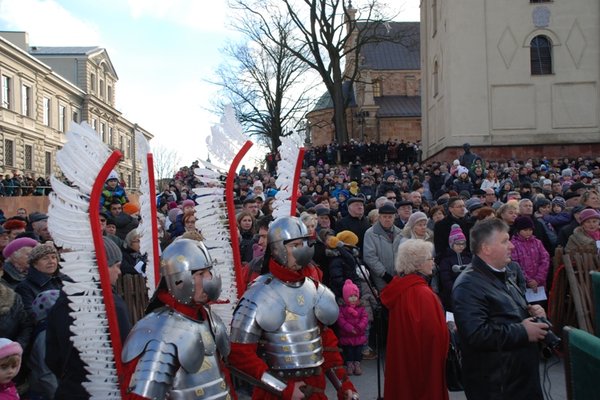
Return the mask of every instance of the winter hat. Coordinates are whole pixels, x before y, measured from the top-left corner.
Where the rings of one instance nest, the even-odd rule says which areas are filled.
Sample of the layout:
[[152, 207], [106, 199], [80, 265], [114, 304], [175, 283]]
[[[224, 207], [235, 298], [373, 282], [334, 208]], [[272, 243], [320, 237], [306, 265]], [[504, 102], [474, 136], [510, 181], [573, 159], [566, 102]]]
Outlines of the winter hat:
[[348, 300], [350, 296], [354, 295], [360, 298], [360, 293], [358, 288], [350, 279], [346, 279], [346, 280], [343, 286], [343, 297], [344, 301], [348, 304], [350, 300]]
[[562, 170], [561, 175], [563, 177], [571, 177], [573, 175], [573, 171], [569, 168], [567, 168]]
[[422, 212], [418, 211], [411, 214], [406, 224], [409, 228], [410, 229], [418, 222], [422, 220], [428, 220], [428, 218], [426, 214]]
[[31, 238], [26, 237], [22, 237], [14, 240], [7, 245], [3, 250], [3, 255], [6, 260], [13, 254], [17, 251], [25, 247], [29, 247], [33, 248], [37, 246], [39, 242]]
[[9, 219], [2, 225], [5, 229], [10, 231], [11, 230], [22, 229], [26, 228], [27, 224], [26, 222], [18, 219]]
[[459, 166], [457, 170], [457, 175], [459, 175], [459, 176], [463, 173], [468, 174], [469, 170], [465, 167], [463, 166]]
[[182, 210], [178, 208], [174, 208], [174, 209], [169, 210], [167, 216], [169, 220], [171, 223], [175, 223], [178, 215], [183, 213], [183, 211]]
[[551, 185], [552, 183], [553, 182], [549, 179], [545, 179], [542, 181], [542, 185]]
[[357, 244], [359, 240], [358, 236], [352, 232], [348, 230], [345, 230], [340, 232], [336, 235], [337, 239], [344, 243], [344, 245], [351, 246], [355, 247]]
[[449, 240], [449, 246], [451, 247], [458, 241], [466, 241], [466, 238], [461, 228], [458, 224], [452, 224], [451, 229], [448, 240]]
[[556, 196], [552, 201], [552, 205], [558, 205], [564, 210], [566, 206], [566, 202], [564, 198], [559, 196]]
[[389, 170], [384, 173], [383, 179], [386, 180], [390, 177], [393, 176], [395, 177], [396, 175], [394, 171], [390, 170]]
[[470, 198], [465, 202], [465, 206], [470, 213], [471, 211], [471, 213], [476, 210], [483, 207], [483, 203], [482, 205], [480, 198]]
[[47, 318], [48, 313], [53, 306], [56, 302], [59, 296], [60, 292], [59, 290], [45, 290], [47, 291], [40, 292], [35, 298], [32, 303], [31, 310], [34, 315], [36, 323], [42, 321]]
[[12, 340], [5, 338], [0, 338], [0, 360], [10, 356], [17, 355], [22, 355], [23, 351], [21, 345], [17, 342], [13, 342]]
[[168, 202], [168, 208], [169, 210], [176, 209], [177, 207], [177, 203], [175, 201], [172, 201]]
[[599, 213], [594, 209], [588, 208], [581, 211], [579, 219], [581, 224], [587, 220], [597, 218], [595, 219], [600, 219], [600, 213]]
[[385, 204], [378, 209], [378, 211], [380, 215], [385, 214], [396, 214], [397, 210], [396, 207], [389, 202], [386, 202]]
[[105, 236], [103, 239], [104, 243], [104, 247], [107, 259], [107, 264], [109, 267], [117, 263], [122, 261], [122, 253], [119, 247], [109, 238]]
[[28, 260], [31, 265], [35, 264], [38, 260], [45, 256], [50, 254], [54, 254], [58, 256], [56, 249], [53, 242], [47, 242], [43, 244], [39, 244], [33, 248], [29, 256]]
[[140, 210], [139, 206], [138, 206], [135, 204], [130, 202], [123, 205], [123, 212], [124, 212], [129, 215], [132, 215], [138, 213]]
[[189, 207], [195, 207], [196, 204], [194, 200], [189, 199], [182, 201], [182, 208]]
[[521, 215], [516, 218], [514, 222], [515, 231], [518, 232], [522, 230], [529, 229], [534, 229], [534, 224], [532, 220], [529, 216]]
[[359, 190], [358, 184], [356, 181], [352, 181], [349, 186], [349, 191], [352, 196], [356, 196], [358, 194]]
[[30, 223], [46, 220], [48, 219], [48, 216], [46, 214], [39, 212], [34, 212], [29, 215], [29, 219]]
[[113, 170], [114, 171], [111, 171], [106, 180], [106, 182], [110, 181], [111, 180], [117, 180], [118, 182], [119, 178], [117, 172]]

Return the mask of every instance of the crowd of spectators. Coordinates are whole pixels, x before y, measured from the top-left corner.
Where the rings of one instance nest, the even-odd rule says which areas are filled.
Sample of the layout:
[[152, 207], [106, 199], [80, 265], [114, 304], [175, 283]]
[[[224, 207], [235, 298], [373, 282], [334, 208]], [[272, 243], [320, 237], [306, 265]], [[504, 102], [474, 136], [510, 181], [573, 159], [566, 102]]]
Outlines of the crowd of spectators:
[[[437, 271], [430, 285], [440, 298], [446, 311], [452, 311], [451, 293], [454, 282], [472, 257], [469, 250], [469, 232], [478, 220], [499, 218], [509, 225], [513, 260], [519, 263], [527, 288], [536, 291], [543, 286], [548, 293], [552, 284], [552, 257], [558, 245], [570, 252], [590, 251], [597, 254], [600, 241], [600, 158], [483, 160], [465, 144], [463, 154], [456, 160], [421, 161], [420, 144], [391, 141], [383, 144], [353, 142], [344, 147], [332, 144], [307, 151], [299, 183], [298, 214], [314, 239], [315, 253], [313, 267], [331, 288], [342, 305], [349, 303], [349, 292], [344, 295], [345, 285], [357, 294], [369, 318], [365, 334], [368, 342], [361, 355], [374, 358], [374, 336], [386, 334], [374, 328], [374, 313], [378, 307], [375, 297], [392, 281], [397, 272], [397, 253], [400, 246], [411, 239], [420, 239], [432, 244]], [[0, 309], [0, 336], [20, 343], [27, 355], [33, 344], [35, 328], [44, 317], [34, 317], [32, 309], [39, 294], [47, 290], [60, 290], [64, 279], [53, 252], [46, 214], [19, 209], [16, 216], [7, 217], [0, 228], [0, 246], [3, 275], [1, 288], [2, 298], [10, 302]], [[263, 167], [241, 168], [235, 179], [234, 191], [236, 199], [238, 233], [246, 283], [260, 273], [276, 188], [276, 154], [269, 154]], [[202, 226], [196, 221], [194, 188], [204, 185], [193, 172], [199, 163], [181, 167], [170, 181], [164, 182], [156, 198], [159, 215], [159, 237], [163, 248], [179, 236], [203, 241]], [[138, 226], [140, 207], [130, 202], [120, 184], [107, 181], [103, 208], [99, 211], [104, 235], [118, 246], [122, 254], [121, 273], [145, 274], [146, 255], [140, 254]], [[5, 195], [23, 194], [23, 185], [14, 185], [15, 176], [7, 175], [2, 182]], [[353, 353], [348, 365], [350, 373], [361, 374], [360, 358]], [[358, 273], [354, 263], [358, 259], [363, 266], [363, 274]], [[371, 283], [376, 292], [368, 290]]]

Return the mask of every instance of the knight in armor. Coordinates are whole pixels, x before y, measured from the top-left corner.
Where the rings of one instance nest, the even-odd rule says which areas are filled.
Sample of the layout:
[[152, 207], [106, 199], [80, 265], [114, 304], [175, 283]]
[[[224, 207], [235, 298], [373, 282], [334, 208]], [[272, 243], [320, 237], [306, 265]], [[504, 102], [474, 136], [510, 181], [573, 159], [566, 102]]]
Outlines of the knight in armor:
[[228, 358], [232, 371], [243, 376], [254, 383], [253, 399], [327, 399], [325, 391], [327, 376], [337, 391], [339, 399], [358, 399], [358, 393], [346, 373], [336, 337], [330, 326], [336, 322], [339, 311], [334, 295], [328, 288], [312, 278], [308, 266], [314, 251], [310, 244], [307, 229], [297, 217], [280, 217], [269, 226], [265, 262], [269, 271], [255, 279], [241, 298], [234, 312], [231, 328], [231, 353]]
[[175, 241], [164, 250], [161, 257], [161, 281], [147, 311], [147, 315], [135, 325], [124, 344], [122, 354], [126, 372], [126, 383], [132, 399], [228, 399], [236, 398], [223, 360], [229, 353], [230, 348], [225, 326], [217, 315], [212, 314], [207, 302], [218, 299], [221, 289], [221, 278], [213, 273], [212, 260], [207, 250], [201, 242], [181, 238]]

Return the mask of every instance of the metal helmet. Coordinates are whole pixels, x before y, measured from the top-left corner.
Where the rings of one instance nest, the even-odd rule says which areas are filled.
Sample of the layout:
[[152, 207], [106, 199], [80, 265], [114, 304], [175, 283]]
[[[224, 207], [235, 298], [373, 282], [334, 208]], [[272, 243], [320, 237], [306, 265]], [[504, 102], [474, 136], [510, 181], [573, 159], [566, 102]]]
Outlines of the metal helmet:
[[203, 243], [189, 239], [178, 239], [166, 247], [161, 256], [161, 274], [165, 281], [169, 292], [178, 302], [189, 305], [193, 303], [195, 288], [194, 281], [192, 275], [197, 271], [209, 268], [213, 274], [212, 279], [203, 279], [203, 290], [211, 301], [215, 300], [219, 297], [221, 290], [221, 277], [214, 274], [212, 260], [206, 248]]
[[280, 217], [270, 224], [268, 231], [267, 238], [268, 245], [270, 249], [272, 258], [277, 262], [283, 266], [287, 266], [288, 262], [287, 250], [285, 244], [293, 240], [302, 239], [304, 242], [303, 246], [295, 249], [292, 252], [297, 264], [304, 267], [311, 261], [314, 254], [313, 246], [309, 246], [308, 241], [310, 238], [306, 226], [298, 217], [289, 217]]

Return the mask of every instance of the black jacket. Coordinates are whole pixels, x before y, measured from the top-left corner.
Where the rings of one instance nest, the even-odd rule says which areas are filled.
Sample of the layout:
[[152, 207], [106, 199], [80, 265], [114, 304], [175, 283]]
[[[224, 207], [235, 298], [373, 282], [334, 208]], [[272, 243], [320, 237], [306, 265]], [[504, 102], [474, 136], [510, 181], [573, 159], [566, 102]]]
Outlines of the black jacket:
[[57, 270], [52, 276], [39, 271], [31, 265], [25, 280], [18, 284], [15, 291], [21, 295], [25, 308], [29, 313], [33, 301], [39, 293], [49, 290], [60, 290], [63, 285], [63, 280], [72, 281], [69, 277]]
[[543, 399], [539, 376], [539, 352], [537, 344], [529, 342], [525, 327], [521, 322], [529, 316], [524, 295], [524, 279], [516, 263], [508, 264], [505, 273], [492, 271], [483, 260], [474, 255], [472, 263], [456, 280], [452, 293], [454, 315], [461, 343], [462, 356], [463, 378], [466, 396], [471, 400], [523, 399], [532, 400]]
[[[54, 306], [49, 313], [46, 334], [46, 348], [54, 350], [46, 352], [45, 363], [56, 376], [58, 381], [58, 386], [55, 396], [55, 400], [80, 400], [89, 399], [89, 395], [83, 387], [82, 382], [86, 381], [86, 371], [78, 350], [73, 345], [70, 339], [72, 335], [70, 327], [73, 323], [73, 318], [69, 315], [71, 311], [68, 298], [62, 290]], [[124, 301], [113, 290], [113, 294], [122, 344], [124, 342], [131, 328], [127, 310]]]

